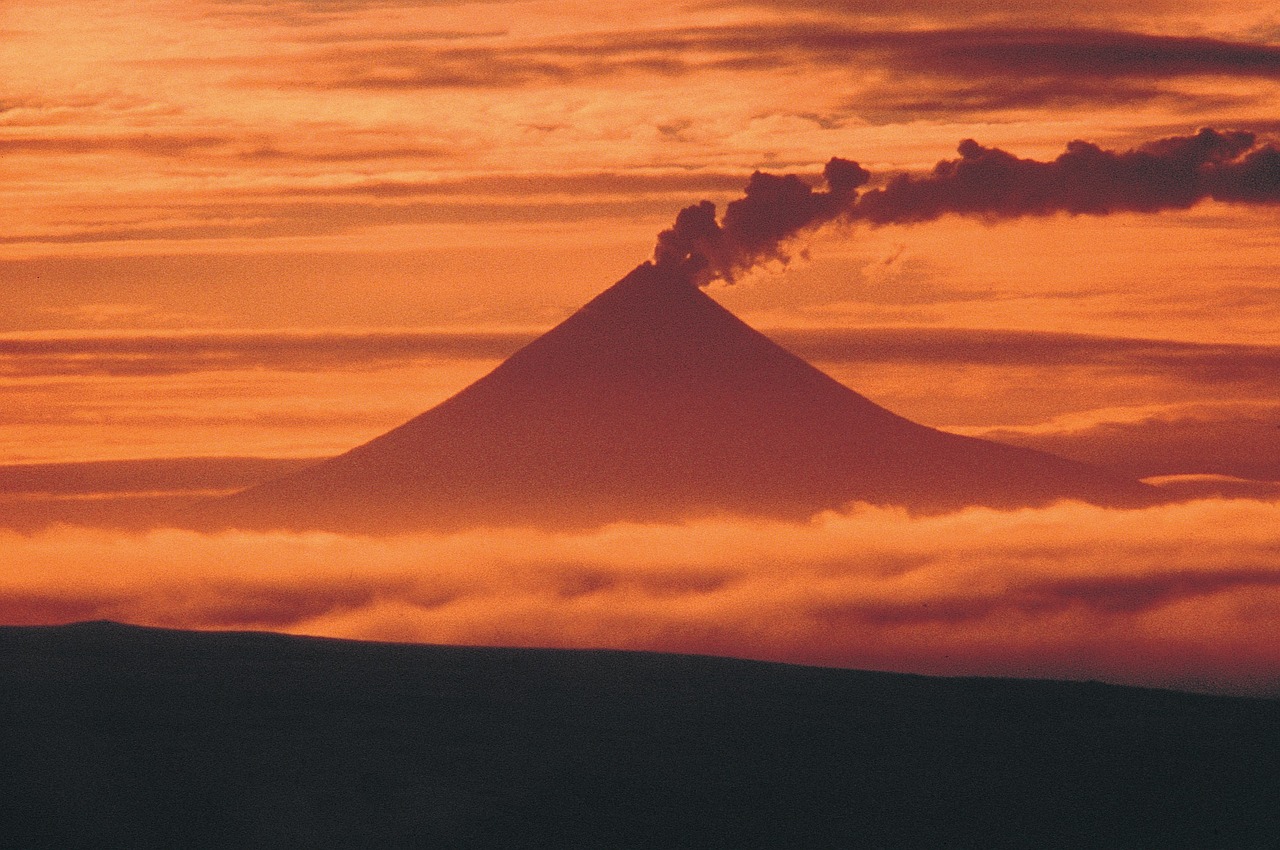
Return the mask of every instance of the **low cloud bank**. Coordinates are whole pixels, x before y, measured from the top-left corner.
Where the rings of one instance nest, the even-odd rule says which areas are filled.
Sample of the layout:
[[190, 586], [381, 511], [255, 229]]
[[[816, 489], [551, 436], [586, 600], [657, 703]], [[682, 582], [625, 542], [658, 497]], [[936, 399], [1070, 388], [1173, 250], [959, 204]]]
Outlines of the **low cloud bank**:
[[1066, 677], [1238, 692], [1280, 694], [1280, 646], [1273, 627], [1280, 618], [1280, 501], [1216, 500], [1133, 511], [1115, 511], [1074, 504], [1008, 513], [980, 509], [922, 520], [879, 508], [828, 515], [806, 526], [725, 521], [683, 526], [616, 526], [591, 534], [559, 535], [511, 530], [374, 539], [315, 534], [200, 534], [167, 530], [132, 536], [64, 528], [32, 536], [0, 535], [0, 623], [45, 624], [103, 618], [160, 626], [205, 629], [261, 629], [341, 637], [463, 644], [622, 648], [718, 654], [809, 663], [934, 673]]
[[1188, 474], [1219, 475], [1265, 482], [1280, 482], [1280, 405], [1273, 401], [1239, 401], [1125, 408], [1087, 412], [1024, 428], [967, 429], [972, 435], [1058, 454], [1139, 478]]

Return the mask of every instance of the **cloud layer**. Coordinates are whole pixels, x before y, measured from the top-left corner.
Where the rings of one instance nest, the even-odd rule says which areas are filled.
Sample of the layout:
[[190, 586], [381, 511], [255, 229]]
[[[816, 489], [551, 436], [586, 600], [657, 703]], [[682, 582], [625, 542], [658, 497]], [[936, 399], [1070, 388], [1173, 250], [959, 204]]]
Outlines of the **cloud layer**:
[[333, 636], [469, 644], [610, 647], [721, 654], [812, 663], [926, 672], [1081, 677], [1248, 692], [1280, 692], [1280, 646], [1273, 637], [1280, 610], [1280, 503], [1252, 501], [1208, 501], [1136, 511], [1112, 511], [1070, 504], [1042, 510], [1006, 513], [978, 510], [921, 520], [888, 510], [859, 510], [801, 525], [712, 522], [680, 527], [617, 526], [582, 536], [511, 531], [377, 539], [316, 535], [202, 535], [164, 530], [134, 537], [67, 529], [26, 537], [6, 535], [0, 548], [0, 623], [51, 623], [98, 618], [189, 628], [259, 628]]
[[[486, 330], [425, 330], [199, 331], [0, 334], [0, 375], [18, 377], [77, 375], [164, 375], [245, 369], [275, 369], [293, 371], [365, 370], [420, 361], [495, 361], [504, 359], [547, 329], [498, 329]], [[768, 335], [806, 359], [828, 364], [906, 363], [937, 366], [1052, 367], [1105, 366], [1133, 375], [1159, 375], [1190, 383], [1217, 385], [1227, 382], [1280, 390], [1280, 346], [1131, 338], [1075, 333], [970, 328], [816, 327], [767, 329]]]

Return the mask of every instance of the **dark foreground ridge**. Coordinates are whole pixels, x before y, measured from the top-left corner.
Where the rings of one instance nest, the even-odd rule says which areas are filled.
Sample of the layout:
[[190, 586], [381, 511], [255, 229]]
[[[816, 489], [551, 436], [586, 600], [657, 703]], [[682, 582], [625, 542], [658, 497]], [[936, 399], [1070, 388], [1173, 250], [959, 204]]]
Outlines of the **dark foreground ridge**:
[[594, 527], [618, 521], [673, 522], [724, 514], [797, 520], [859, 501], [937, 513], [975, 505], [1012, 509], [1072, 499], [1108, 506], [1138, 506], [1158, 501], [1158, 491], [1129, 478], [1045, 453], [942, 432], [901, 418], [849, 389], [749, 327], [696, 287], [646, 263], [456, 396], [382, 436], [332, 459], [208, 506], [196, 520], [210, 527], [317, 529], [366, 533], [487, 526]]
[[1067, 682], [935, 678], [644, 653], [466, 648], [365, 643], [250, 633], [191, 633], [87, 622], [65, 627], [0, 627], [0, 846], [8, 848], [408, 848], [1245, 848], [1272, 848], [1280, 827], [1280, 702]]

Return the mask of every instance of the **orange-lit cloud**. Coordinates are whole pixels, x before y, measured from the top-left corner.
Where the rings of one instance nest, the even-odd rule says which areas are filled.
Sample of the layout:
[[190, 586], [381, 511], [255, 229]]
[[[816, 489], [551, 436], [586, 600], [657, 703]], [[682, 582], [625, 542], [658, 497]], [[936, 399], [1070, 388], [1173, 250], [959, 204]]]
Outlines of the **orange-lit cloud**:
[[[314, 456], [338, 453], [415, 415], [480, 376], [535, 336], [541, 328], [488, 330], [158, 331], [34, 332], [0, 335], [0, 385], [14, 403], [0, 413], [0, 460], [10, 462], [212, 454]], [[1268, 480], [1280, 479], [1279, 417], [1273, 400], [1280, 391], [1280, 354], [1275, 346], [1118, 337], [1054, 332], [934, 328], [790, 328], [769, 332], [777, 341], [892, 409], [935, 426], [1047, 450], [1139, 476], [1213, 473]], [[1047, 380], [1058, 388], [1052, 395], [1042, 392]]]
[[923, 520], [879, 509], [824, 516], [807, 526], [714, 522], [681, 527], [616, 526], [585, 536], [499, 532], [375, 539], [321, 535], [204, 535], [166, 530], [128, 537], [75, 529], [5, 539], [0, 560], [0, 622], [49, 623], [103, 617], [148, 624], [194, 628], [262, 628], [333, 636], [454, 643], [628, 648], [711, 653], [837, 665], [932, 672], [1094, 677], [1120, 681], [1271, 693], [1280, 687], [1280, 646], [1273, 629], [1280, 612], [1280, 502], [1209, 501], [1137, 511], [1112, 511], [1076, 505], [1006, 513], [977, 510]]
[[974, 435], [1048, 451], [1143, 477], [1191, 474], [1210, 474], [1265, 481], [1280, 481], [1280, 404], [1268, 399], [1254, 402], [1224, 402], [1099, 410], [1025, 428], [991, 428], [971, 430]]
[[[1201, 37], [1162, 36], [1124, 30], [995, 28], [872, 30], [823, 24], [769, 24], [660, 30], [623, 30], [600, 35], [535, 42], [441, 46], [435, 38], [327, 49], [307, 58], [312, 73], [294, 79], [296, 85], [342, 88], [397, 89], [442, 88], [515, 88], [534, 85], [560, 85], [612, 75], [684, 76], [714, 70], [779, 70], [817, 65], [887, 70], [960, 80], [995, 80], [1007, 97], [1020, 92], [1024, 106], [1045, 105], [1071, 96], [1108, 98], [1100, 86], [1075, 83], [1096, 80], [1123, 80], [1166, 81], [1182, 77], [1213, 76], [1275, 80], [1280, 74], [1280, 50], [1270, 45]], [[1031, 96], [1051, 80], [1057, 85], [1040, 98]]]
[[[874, 510], [798, 526], [709, 523], [687, 528], [614, 528], [578, 537], [509, 532], [377, 540], [322, 536], [206, 535], [147, 530], [195, 492], [222, 491], [367, 440], [451, 395], [640, 262], [676, 210], [703, 197], [724, 205], [755, 169], [816, 179], [832, 153], [857, 157], [874, 175], [923, 174], [967, 137], [1026, 159], [1051, 160], [1071, 138], [1119, 151], [1207, 126], [1280, 134], [1280, 33], [1273, 2], [1072, 0], [1034, 7], [1012, 0], [719, 0], [664, 6], [648, 3], [158, 0], [12, 0], [0, 14], [0, 152], [0, 463], [153, 458], [149, 461], [0, 470], [0, 527], [42, 528], [50, 516], [131, 519], [137, 535], [72, 529], [0, 534], [0, 623], [107, 617], [172, 626], [269, 628], [357, 637], [691, 650], [895, 669], [1079, 676], [1275, 692], [1278, 671], [1276, 502], [1218, 500], [1124, 513], [1071, 506], [1009, 514], [975, 511], [921, 521]], [[1140, 475], [1220, 474], [1254, 482], [1178, 478], [1161, 484], [1172, 491], [1261, 493], [1280, 476], [1276, 210], [1212, 203], [1161, 216], [1052, 217], [991, 226], [952, 218], [825, 239], [782, 280], [765, 272], [715, 297], [871, 399], [922, 422], [1062, 452]], [[155, 458], [218, 454], [220, 460], [154, 462]]]
[[[545, 328], [478, 330], [376, 330], [129, 332], [64, 335], [45, 333], [0, 335], [0, 376], [103, 375], [159, 375], [257, 368], [309, 371], [376, 368], [380, 365], [439, 359], [497, 361], [510, 355]], [[780, 328], [769, 335], [808, 360], [833, 365], [891, 363], [942, 366], [958, 365], [1008, 367], [1107, 367], [1130, 378], [1152, 375], [1191, 384], [1220, 385], [1224, 382], [1249, 386], [1263, 393], [1280, 391], [1280, 346], [1124, 338], [1074, 333], [956, 328], [813, 327]]]
[[529, 331], [382, 331], [276, 332], [209, 332], [134, 334], [102, 334], [59, 338], [48, 334], [0, 336], [0, 375], [23, 376], [96, 375], [125, 376], [152, 376], [262, 368], [296, 371], [377, 368], [388, 363], [396, 365], [434, 359], [496, 361], [504, 358], [537, 335]]

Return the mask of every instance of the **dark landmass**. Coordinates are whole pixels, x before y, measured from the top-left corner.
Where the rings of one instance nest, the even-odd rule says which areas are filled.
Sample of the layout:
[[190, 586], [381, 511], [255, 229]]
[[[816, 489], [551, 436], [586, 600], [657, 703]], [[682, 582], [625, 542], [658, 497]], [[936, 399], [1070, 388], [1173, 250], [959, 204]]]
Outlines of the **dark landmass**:
[[87, 622], [65, 627], [0, 627], [0, 846], [8, 848], [391, 848], [416, 847], [483, 848], [1274, 848], [1280, 826], [1280, 702], [1084, 683], [936, 678], [645, 653], [467, 648], [366, 643], [248, 633], [191, 633]]

